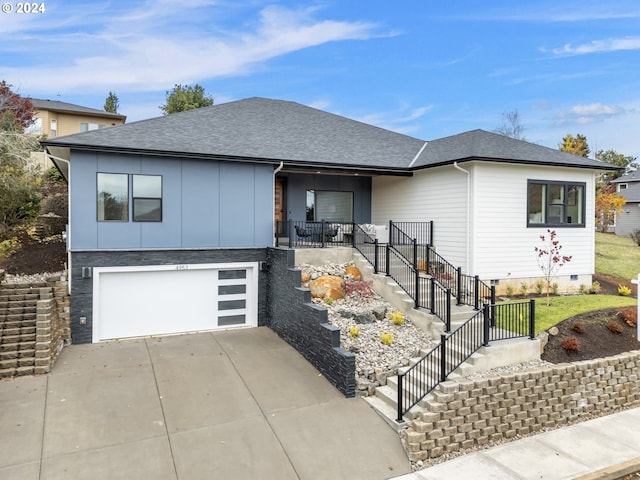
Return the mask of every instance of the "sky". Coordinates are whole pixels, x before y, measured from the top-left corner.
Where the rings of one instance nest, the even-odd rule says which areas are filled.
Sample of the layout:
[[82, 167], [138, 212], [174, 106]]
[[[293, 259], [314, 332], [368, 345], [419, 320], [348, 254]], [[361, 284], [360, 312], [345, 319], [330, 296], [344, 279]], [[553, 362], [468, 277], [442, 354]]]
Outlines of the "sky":
[[4, 1], [0, 15], [0, 76], [23, 96], [61, 101], [102, 109], [109, 91], [119, 96], [119, 112], [127, 116], [127, 123], [163, 115], [159, 108], [174, 85], [201, 85], [217, 104], [256, 96], [293, 101], [429, 141], [479, 128], [492, 132], [502, 124], [505, 112], [518, 112], [526, 140], [555, 149], [567, 133], [586, 135], [593, 156], [597, 150], [610, 150], [640, 158], [640, 2], [636, 0], [481, 0], [436, 1], [432, 0], [329, 0], [309, 1], [211, 0], [101, 1], [49, 0], [37, 3], [38, 12], [18, 13], [18, 2]]

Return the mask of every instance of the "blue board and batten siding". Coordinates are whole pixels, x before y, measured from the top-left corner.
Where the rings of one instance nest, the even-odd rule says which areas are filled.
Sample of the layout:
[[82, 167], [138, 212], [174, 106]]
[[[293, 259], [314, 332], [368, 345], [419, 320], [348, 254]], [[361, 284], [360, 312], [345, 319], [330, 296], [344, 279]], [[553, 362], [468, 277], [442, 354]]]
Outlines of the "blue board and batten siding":
[[371, 223], [371, 177], [361, 176], [350, 176], [311, 174], [302, 174], [290, 173], [284, 176], [287, 182], [287, 220], [302, 221], [306, 219], [307, 190], [330, 191], [353, 192], [353, 220], [357, 223]]
[[[273, 241], [273, 165], [175, 159], [135, 155], [117, 155], [87, 152], [73, 152], [71, 167], [72, 184], [71, 199], [71, 249], [120, 249], [240, 247], [271, 246]], [[97, 172], [162, 175], [162, 222], [97, 222]]]

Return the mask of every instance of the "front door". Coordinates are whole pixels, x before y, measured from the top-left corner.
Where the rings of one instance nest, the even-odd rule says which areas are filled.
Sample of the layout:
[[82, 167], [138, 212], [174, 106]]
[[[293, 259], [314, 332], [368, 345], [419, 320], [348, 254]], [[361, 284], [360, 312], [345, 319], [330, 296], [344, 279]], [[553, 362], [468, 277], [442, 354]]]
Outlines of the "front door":
[[286, 224], [286, 200], [285, 179], [281, 178], [275, 178], [274, 201], [274, 219], [275, 223], [273, 231], [279, 235], [283, 235], [286, 231], [285, 222]]

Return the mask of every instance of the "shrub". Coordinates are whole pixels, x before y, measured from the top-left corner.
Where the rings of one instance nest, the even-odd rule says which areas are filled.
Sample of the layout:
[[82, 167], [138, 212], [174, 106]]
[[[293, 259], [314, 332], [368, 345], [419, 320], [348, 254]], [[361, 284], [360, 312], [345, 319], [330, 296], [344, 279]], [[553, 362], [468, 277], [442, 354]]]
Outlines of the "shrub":
[[639, 246], [640, 246], [640, 229], [634, 229], [632, 233], [629, 235], [632, 240]]
[[618, 310], [616, 315], [620, 320], [624, 322], [631, 327], [636, 327], [637, 323], [637, 307], [633, 306], [625, 307]]
[[618, 288], [618, 294], [621, 296], [628, 296], [632, 293], [630, 288], [627, 287], [623, 285], [619, 285]]
[[579, 288], [579, 292], [582, 294], [586, 294], [588, 291], [588, 289], [586, 285], [584, 284], [580, 284]]
[[552, 285], [552, 291], [553, 295], [558, 295], [559, 288], [559, 284], [555, 282]]
[[509, 297], [513, 296], [514, 290], [514, 289], [513, 285], [509, 284], [507, 284], [506, 287], [506, 295]]
[[607, 325], [607, 328], [613, 333], [620, 333], [624, 330], [623, 329], [622, 325], [616, 321], [611, 320]]
[[13, 254], [18, 247], [19, 247], [20, 243], [17, 237], [13, 237], [4, 240], [0, 242], [0, 255], [5, 256], [3, 257], [8, 257]]
[[577, 338], [573, 337], [568, 337], [563, 340], [562, 344], [562, 348], [568, 351], [579, 351], [581, 347], [580, 341]]
[[372, 286], [374, 281], [349, 281], [345, 283], [344, 289], [345, 291], [345, 296], [350, 297], [359, 297], [364, 298], [373, 297], [374, 293]]
[[394, 340], [393, 333], [387, 332], [382, 332], [380, 335], [381, 342], [385, 345], [389, 345], [393, 344]]
[[596, 294], [600, 293], [601, 289], [600, 283], [597, 281], [593, 281], [590, 289], [590, 293], [592, 294]]
[[542, 294], [544, 289], [545, 283], [541, 278], [534, 283], [535, 292], [537, 295], [541, 295]]
[[578, 333], [583, 333], [585, 328], [584, 323], [582, 322], [577, 321], [572, 324], [572, 330], [573, 330]]
[[53, 182], [62, 182], [63, 178], [59, 170], [55, 167], [51, 167], [45, 171], [44, 176], [49, 180]]
[[349, 332], [349, 337], [352, 339], [358, 336], [359, 336], [360, 332], [358, 327], [354, 326], [351, 326]]
[[323, 299], [323, 300], [327, 305], [331, 306], [334, 302], [333, 298], [332, 298], [328, 296]]
[[527, 294], [529, 287], [528, 283], [524, 282], [523, 281], [520, 285], [520, 293], [523, 298]]
[[399, 311], [394, 311], [389, 314], [389, 317], [394, 325], [399, 326], [403, 324], [405, 320], [405, 317], [403, 313]]

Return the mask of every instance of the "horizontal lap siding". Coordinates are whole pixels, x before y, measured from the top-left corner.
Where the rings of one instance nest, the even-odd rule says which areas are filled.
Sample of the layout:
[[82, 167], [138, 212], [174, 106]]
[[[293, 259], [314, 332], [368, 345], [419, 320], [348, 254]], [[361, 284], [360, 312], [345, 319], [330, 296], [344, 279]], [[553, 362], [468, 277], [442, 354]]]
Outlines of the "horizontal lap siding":
[[556, 227], [563, 254], [573, 256], [572, 260], [562, 268], [561, 275], [593, 274], [594, 258], [594, 191], [593, 174], [592, 170], [523, 166], [492, 163], [478, 163], [474, 165], [473, 240], [472, 262], [474, 273], [485, 279], [498, 279], [539, 277], [540, 273], [534, 248], [541, 245], [540, 235], [545, 234], [548, 227], [527, 228], [527, 179], [555, 181], [586, 182], [585, 228], [571, 228]]
[[466, 210], [467, 200], [467, 179], [465, 174], [451, 166], [447, 166], [415, 172], [413, 177], [374, 177], [372, 185], [372, 223], [383, 224], [389, 221], [434, 221], [434, 243], [439, 253], [456, 266], [466, 267], [467, 214]]

